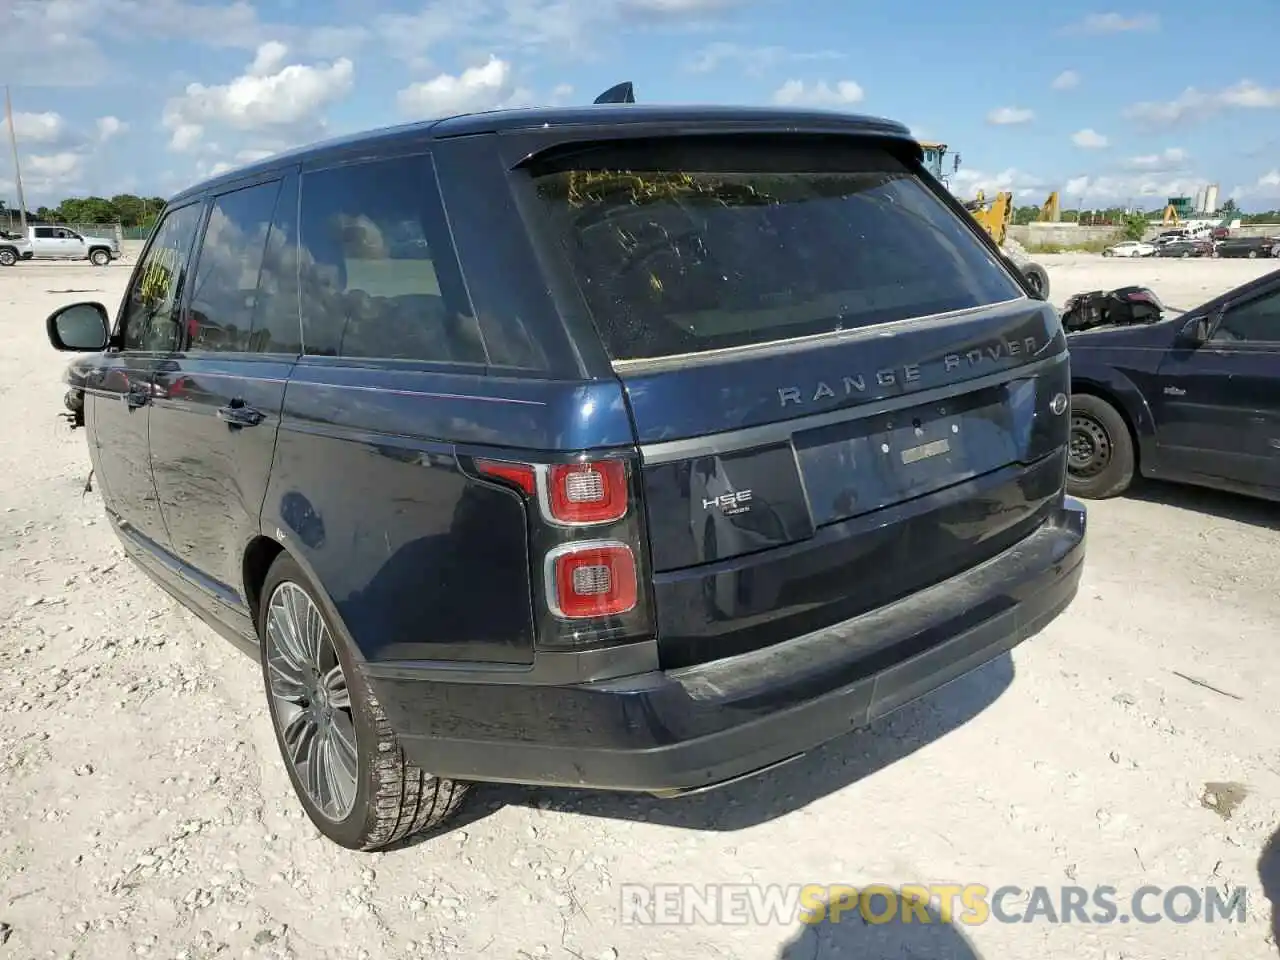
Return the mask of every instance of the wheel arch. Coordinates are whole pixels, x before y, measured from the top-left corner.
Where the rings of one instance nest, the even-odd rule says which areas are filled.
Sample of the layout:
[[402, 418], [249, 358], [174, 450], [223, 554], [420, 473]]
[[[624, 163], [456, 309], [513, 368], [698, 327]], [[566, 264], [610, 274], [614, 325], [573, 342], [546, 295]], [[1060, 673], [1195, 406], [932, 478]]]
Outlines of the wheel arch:
[[278, 555], [285, 552], [284, 546], [276, 540], [270, 537], [258, 535], [246, 547], [242, 560], [243, 593], [249, 608], [249, 613], [255, 629], [261, 628], [258, 621], [261, 599], [261, 593], [268, 571]]
[[322, 581], [301, 551], [292, 550], [278, 538], [260, 534], [252, 539], [246, 546], [242, 559], [243, 592], [255, 630], [259, 630], [261, 626], [258, 621], [263, 587], [272, 565], [282, 553], [298, 564], [309, 580], [317, 599], [354, 657], [362, 662], [365, 658], [363, 653], [352, 637], [344, 621], [329, 595]]
[[[1073, 377], [1071, 385], [1072, 393], [1092, 396], [1107, 403], [1115, 409], [1125, 424], [1133, 443], [1135, 462], [1135, 471], [1140, 474], [1145, 452], [1145, 445], [1152, 436], [1150, 414], [1143, 400], [1136, 415], [1120, 390], [1116, 390], [1110, 385], [1085, 377]], [[1141, 429], [1144, 424], [1148, 429]]]

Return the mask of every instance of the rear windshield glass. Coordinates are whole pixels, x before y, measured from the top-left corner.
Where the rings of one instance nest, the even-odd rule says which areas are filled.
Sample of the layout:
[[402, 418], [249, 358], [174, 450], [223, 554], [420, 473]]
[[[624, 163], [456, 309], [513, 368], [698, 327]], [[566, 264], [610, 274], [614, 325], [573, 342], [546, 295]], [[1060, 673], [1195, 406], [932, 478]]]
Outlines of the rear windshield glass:
[[549, 221], [553, 240], [563, 249], [611, 357], [616, 361], [680, 355], [843, 330], [1008, 301], [1024, 292], [975, 236], [904, 164], [885, 151], [835, 142], [774, 139], [729, 142], [668, 140], [599, 147], [534, 171], [535, 190]]

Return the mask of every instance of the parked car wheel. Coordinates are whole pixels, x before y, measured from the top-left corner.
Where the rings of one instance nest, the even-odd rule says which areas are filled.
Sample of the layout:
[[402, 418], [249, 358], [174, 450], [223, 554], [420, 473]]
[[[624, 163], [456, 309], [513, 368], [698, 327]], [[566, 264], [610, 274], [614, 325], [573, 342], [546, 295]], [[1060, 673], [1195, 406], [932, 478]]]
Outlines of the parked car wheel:
[[111, 258], [108, 251], [101, 249], [95, 249], [89, 253], [89, 259], [92, 264], [99, 267], [107, 266], [110, 262]]
[[1049, 295], [1049, 281], [1048, 276], [1044, 269], [1035, 263], [1027, 263], [1021, 266], [1021, 270], [1029, 285], [1039, 298], [1047, 300]]
[[1258, 251], [1255, 249], [1249, 251], [1247, 255], [1251, 259], [1256, 259], [1258, 256]]
[[294, 791], [311, 821], [327, 838], [351, 850], [374, 851], [444, 823], [458, 810], [470, 786], [434, 776], [414, 766], [406, 758], [380, 706], [337, 630], [333, 627], [306, 573], [290, 555], [282, 554], [273, 562], [263, 587], [258, 620], [263, 674], [272, 724]]
[[1124, 418], [1109, 402], [1090, 394], [1073, 393], [1071, 400], [1071, 413], [1067, 484], [1069, 494], [1088, 499], [1103, 499], [1123, 493], [1131, 484], [1135, 467], [1135, 455], [1133, 441]]
[[1114, 257], [1115, 255], [1114, 251], [1109, 249], [1105, 249], [1101, 252], [1103, 257]]
[[6, 267], [15, 265], [18, 259], [16, 252], [11, 248], [0, 248], [0, 266]]

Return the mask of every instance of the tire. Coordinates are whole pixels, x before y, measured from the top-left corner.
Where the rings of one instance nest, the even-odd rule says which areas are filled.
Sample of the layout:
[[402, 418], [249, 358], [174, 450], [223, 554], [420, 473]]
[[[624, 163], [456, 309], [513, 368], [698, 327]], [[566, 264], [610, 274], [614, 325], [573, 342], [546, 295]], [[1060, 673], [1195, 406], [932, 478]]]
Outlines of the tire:
[[1191, 251], [1183, 251], [1180, 255], [1181, 258], [1185, 259], [1191, 257]]
[[110, 253], [106, 250], [99, 248], [90, 251], [88, 258], [93, 265], [99, 267], [106, 267], [111, 261]]
[[[410, 763], [351, 653], [330, 620], [316, 588], [293, 558], [282, 552], [272, 564], [263, 585], [258, 619], [264, 688], [273, 730], [295, 794], [311, 821], [324, 836], [342, 847], [362, 851], [376, 851], [445, 823], [459, 810], [470, 785], [433, 776]], [[295, 622], [321, 626], [320, 657], [299, 657], [272, 617], [273, 602], [307, 614]], [[311, 744], [320, 744], [309, 756], [329, 758], [324, 763], [293, 761], [281, 721], [281, 710], [287, 707], [299, 711], [289, 722], [294, 734], [303, 729], [302, 715], [328, 717], [315, 723], [316, 734], [297, 747], [301, 753]], [[335, 777], [351, 788], [346, 796], [317, 797], [303, 780], [309, 770], [332, 763]], [[297, 662], [317, 659], [324, 676], [295, 669]], [[287, 616], [287, 610], [277, 609], [276, 617]], [[310, 703], [304, 692], [317, 697]], [[321, 730], [335, 731], [326, 738]], [[335, 669], [341, 684], [333, 680]]]
[[1114, 257], [1115, 255], [1114, 251], [1104, 249], [1102, 252], [1102, 256], [1107, 258]]
[[1047, 301], [1049, 297], [1049, 281], [1046, 271], [1036, 263], [1025, 263], [1019, 268], [1032, 289], [1037, 291], [1042, 299]]
[[0, 249], [0, 266], [8, 267], [13, 266], [17, 263], [18, 259], [15, 249], [4, 247]]
[[1248, 257], [1251, 259], [1256, 259], [1258, 256], [1258, 250], [1250, 250], [1248, 253]]
[[1067, 493], [1086, 499], [1104, 499], [1123, 493], [1131, 485], [1135, 471], [1135, 453], [1133, 440], [1126, 422], [1117, 409], [1105, 400], [1089, 394], [1072, 393], [1070, 410], [1070, 435], [1068, 455]]

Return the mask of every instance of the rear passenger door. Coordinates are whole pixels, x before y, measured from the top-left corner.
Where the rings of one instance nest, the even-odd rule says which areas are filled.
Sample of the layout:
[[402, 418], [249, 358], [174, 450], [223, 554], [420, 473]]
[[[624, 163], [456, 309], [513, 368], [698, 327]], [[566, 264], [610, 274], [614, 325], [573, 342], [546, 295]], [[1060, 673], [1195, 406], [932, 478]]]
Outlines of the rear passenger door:
[[367, 659], [467, 659], [527, 662], [532, 656], [530, 572], [523, 505], [511, 492], [470, 480], [459, 467], [454, 443], [533, 433], [528, 412], [542, 404], [508, 398], [513, 387], [488, 376], [488, 355], [445, 221], [432, 157], [424, 153], [338, 163], [329, 156], [301, 174], [299, 285], [305, 350], [290, 378], [271, 483], [263, 513], [263, 528], [278, 529], [301, 562], [312, 570]]
[[177, 339], [157, 375], [150, 434], [152, 466], [173, 552], [190, 578], [218, 600], [244, 611], [242, 562], [247, 544], [259, 533], [259, 519], [273, 457], [281, 407], [289, 374], [301, 347], [296, 280], [296, 175], [285, 176], [212, 196]]

